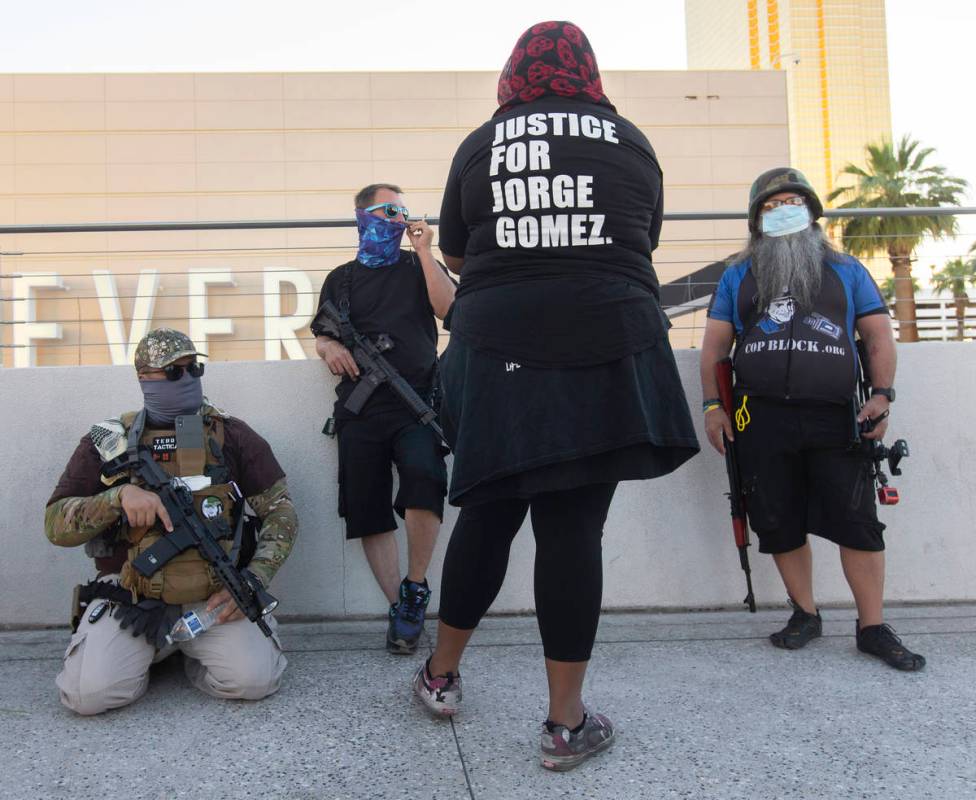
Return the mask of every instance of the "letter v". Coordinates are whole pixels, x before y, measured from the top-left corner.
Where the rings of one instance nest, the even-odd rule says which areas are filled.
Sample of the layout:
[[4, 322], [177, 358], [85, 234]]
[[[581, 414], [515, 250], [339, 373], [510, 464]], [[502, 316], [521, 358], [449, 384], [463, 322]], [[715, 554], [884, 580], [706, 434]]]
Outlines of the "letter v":
[[159, 271], [154, 269], [141, 270], [136, 292], [129, 335], [127, 339], [123, 327], [123, 318], [115, 276], [108, 270], [92, 270], [93, 277], [112, 362], [114, 365], [132, 364], [137, 344], [148, 331], [152, 319], [159, 282]]

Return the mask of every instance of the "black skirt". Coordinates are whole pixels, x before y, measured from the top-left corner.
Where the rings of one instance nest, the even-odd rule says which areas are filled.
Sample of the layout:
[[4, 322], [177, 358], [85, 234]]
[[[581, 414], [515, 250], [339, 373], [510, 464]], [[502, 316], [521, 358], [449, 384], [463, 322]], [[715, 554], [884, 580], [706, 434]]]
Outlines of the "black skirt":
[[501, 498], [526, 498], [544, 492], [570, 489], [589, 484], [653, 478], [670, 473], [700, 450], [671, 348], [666, 338], [645, 350], [606, 364], [573, 368], [532, 368], [504, 361], [468, 346], [461, 337], [453, 336], [441, 360], [442, 395], [441, 420], [454, 456], [449, 502], [457, 506], [473, 505]]

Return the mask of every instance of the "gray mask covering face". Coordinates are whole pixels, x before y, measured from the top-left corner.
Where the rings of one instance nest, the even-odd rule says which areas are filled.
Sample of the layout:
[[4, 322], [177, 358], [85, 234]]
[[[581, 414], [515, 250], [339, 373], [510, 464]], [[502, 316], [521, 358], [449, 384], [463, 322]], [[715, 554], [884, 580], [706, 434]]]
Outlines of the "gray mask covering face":
[[203, 402], [202, 379], [193, 377], [186, 370], [177, 381], [164, 380], [138, 381], [144, 396], [144, 404], [149, 420], [155, 425], [173, 425], [177, 416], [197, 414]]

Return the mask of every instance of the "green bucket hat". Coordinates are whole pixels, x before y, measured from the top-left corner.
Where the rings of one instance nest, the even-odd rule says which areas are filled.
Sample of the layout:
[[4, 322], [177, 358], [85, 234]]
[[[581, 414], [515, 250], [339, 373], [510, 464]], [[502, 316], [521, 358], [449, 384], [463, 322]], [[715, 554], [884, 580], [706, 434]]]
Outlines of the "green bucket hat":
[[752, 233], [758, 230], [757, 222], [761, 205], [773, 195], [783, 192], [795, 192], [805, 197], [814, 222], [823, 215], [823, 206], [813, 187], [801, 171], [790, 167], [777, 167], [763, 173], [753, 182], [749, 196], [749, 228]]
[[171, 328], [157, 328], [146, 334], [140, 341], [135, 352], [134, 363], [137, 371], [142, 371], [148, 369], [161, 369], [186, 356], [207, 356], [196, 349], [191, 339], [184, 333]]

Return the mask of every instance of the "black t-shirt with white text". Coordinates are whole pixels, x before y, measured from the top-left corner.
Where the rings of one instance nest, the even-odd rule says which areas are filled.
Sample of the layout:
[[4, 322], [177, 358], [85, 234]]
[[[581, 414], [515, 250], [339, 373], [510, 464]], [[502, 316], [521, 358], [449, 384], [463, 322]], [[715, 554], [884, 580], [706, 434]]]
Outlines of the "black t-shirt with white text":
[[661, 170], [649, 141], [633, 124], [602, 105], [558, 98], [548, 98], [516, 107], [490, 120], [467, 137], [456, 153], [449, 174], [440, 217], [439, 244], [444, 254], [464, 258], [461, 282], [450, 320], [450, 330], [476, 348], [525, 364], [541, 366], [579, 366], [606, 362], [646, 348], [666, 335], [668, 324], [657, 302], [658, 282], [649, 254], [658, 244], [663, 211]]
[[[431, 389], [437, 353], [437, 328], [422, 267], [417, 257], [409, 251], [401, 250], [399, 262], [388, 266], [369, 268], [357, 261], [352, 261], [334, 269], [325, 280], [320, 293], [319, 308], [327, 298], [337, 305], [345, 282], [350, 300], [350, 321], [356, 330], [374, 340], [380, 334], [387, 334], [395, 346], [383, 355], [408, 383], [424, 397]], [[371, 397], [358, 416], [375, 414], [403, 405], [386, 385], [381, 385]], [[342, 406], [356, 384], [344, 376], [336, 388], [338, 399], [334, 410], [337, 420], [354, 416]], [[326, 327], [313, 323], [311, 330], [314, 335], [329, 335], [337, 339], [337, 335]]]

